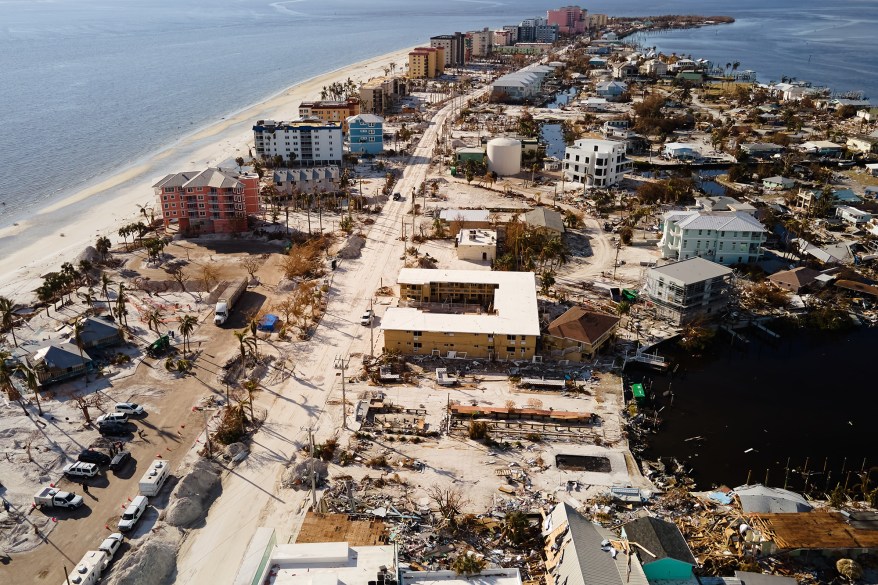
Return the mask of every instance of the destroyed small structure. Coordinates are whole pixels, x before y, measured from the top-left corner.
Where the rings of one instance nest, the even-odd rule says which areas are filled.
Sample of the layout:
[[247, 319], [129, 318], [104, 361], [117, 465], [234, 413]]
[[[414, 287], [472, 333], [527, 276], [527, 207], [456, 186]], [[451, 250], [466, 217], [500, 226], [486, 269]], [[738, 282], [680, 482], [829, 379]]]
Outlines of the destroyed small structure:
[[733, 271], [729, 268], [701, 258], [690, 259], [650, 269], [647, 275], [645, 294], [647, 298], [654, 306], [657, 318], [666, 319], [677, 325], [684, 324], [700, 318], [711, 317], [722, 311], [728, 304]]
[[798, 293], [812, 284], [821, 273], [808, 267], [798, 267], [794, 269], [778, 272], [770, 276], [768, 280], [777, 287], [794, 293]]
[[853, 558], [878, 552], [878, 522], [867, 517], [861, 519], [860, 514], [868, 515], [869, 513], [859, 512], [844, 514], [835, 511], [823, 510], [800, 513], [769, 513], [750, 516], [752, 528], [757, 531], [760, 537], [756, 545], [758, 552], [763, 555], [790, 554], [797, 556], [808, 554], [831, 555]]
[[30, 366], [36, 374], [40, 386], [82, 375], [92, 368], [92, 358], [84, 351], [80, 354], [80, 349], [72, 343], [56, 343], [41, 348], [34, 352], [27, 360]]
[[[400, 585], [474, 585], [473, 578], [465, 575], [459, 575], [454, 571], [447, 570], [443, 571], [402, 571]], [[521, 585], [522, 581], [518, 569], [496, 568], [482, 569], [476, 577], [478, 585]]]
[[553, 357], [575, 361], [592, 358], [599, 349], [609, 341], [616, 330], [620, 321], [619, 317], [579, 306], [571, 308], [549, 324], [547, 334], [543, 336], [543, 341]]
[[452, 236], [456, 236], [459, 231], [463, 229], [486, 229], [491, 227], [490, 212], [486, 210], [478, 209], [445, 209], [440, 211], [439, 218], [441, 222], [449, 227]]
[[397, 351], [406, 355], [416, 354], [439, 355], [445, 357], [474, 357], [494, 359], [531, 359], [535, 352], [537, 339], [540, 335], [534, 274], [529, 272], [494, 272], [474, 270], [437, 270], [404, 268], [399, 274], [400, 306], [387, 309], [381, 323], [386, 351]]
[[622, 537], [643, 547], [649, 553], [640, 555], [644, 572], [649, 580], [686, 580], [692, 577], [692, 571], [697, 562], [678, 527], [673, 523], [653, 517], [641, 517], [622, 526]]
[[554, 507], [544, 521], [542, 533], [545, 539], [546, 569], [546, 585], [566, 584], [571, 585], [648, 585], [649, 582], [637, 557], [631, 550], [621, 550], [621, 542], [612, 532], [587, 520], [565, 502]]
[[121, 344], [124, 340], [122, 331], [118, 324], [104, 317], [88, 317], [82, 320], [82, 327], [80, 331], [80, 337], [83, 349], [87, 349], [97, 348]]
[[563, 234], [565, 231], [563, 217], [559, 212], [543, 207], [538, 207], [526, 213], [523, 217], [526, 224], [533, 229], [544, 230], [557, 234]]
[[734, 490], [740, 502], [743, 512], [747, 514], [754, 513], [789, 513], [810, 512], [812, 507], [803, 496], [792, 491], [755, 484], [740, 486]]

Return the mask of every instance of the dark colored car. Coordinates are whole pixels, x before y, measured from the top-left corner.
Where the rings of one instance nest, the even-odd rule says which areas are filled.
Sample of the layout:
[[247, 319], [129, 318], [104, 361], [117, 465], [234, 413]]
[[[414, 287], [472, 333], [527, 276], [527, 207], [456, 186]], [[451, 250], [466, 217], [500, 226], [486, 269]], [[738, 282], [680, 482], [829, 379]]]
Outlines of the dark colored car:
[[78, 457], [78, 461], [83, 462], [92, 463], [103, 466], [108, 465], [111, 461], [110, 456], [102, 452], [94, 450], [88, 449], [81, 452]]
[[392, 199], [395, 201], [399, 201], [401, 198], [401, 194], [397, 192], [393, 194]]
[[131, 453], [123, 450], [115, 454], [112, 460], [109, 464], [109, 469], [113, 471], [117, 471], [125, 467], [131, 459]]
[[128, 434], [131, 430], [129, 425], [130, 424], [116, 421], [105, 421], [98, 424], [98, 430], [103, 435], [121, 435]]

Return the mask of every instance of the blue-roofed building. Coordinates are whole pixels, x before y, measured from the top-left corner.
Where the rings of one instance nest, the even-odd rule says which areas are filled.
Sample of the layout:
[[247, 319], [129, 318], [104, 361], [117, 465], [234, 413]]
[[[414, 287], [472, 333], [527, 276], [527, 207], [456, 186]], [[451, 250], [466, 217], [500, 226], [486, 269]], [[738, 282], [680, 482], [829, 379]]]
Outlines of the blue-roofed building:
[[348, 132], [346, 139], [350, 153], [361, 154], [380, 154], [383, 150], [383, 118], [373, 114], [360, 114], [358, 115], [349, 117], [346, 121]]

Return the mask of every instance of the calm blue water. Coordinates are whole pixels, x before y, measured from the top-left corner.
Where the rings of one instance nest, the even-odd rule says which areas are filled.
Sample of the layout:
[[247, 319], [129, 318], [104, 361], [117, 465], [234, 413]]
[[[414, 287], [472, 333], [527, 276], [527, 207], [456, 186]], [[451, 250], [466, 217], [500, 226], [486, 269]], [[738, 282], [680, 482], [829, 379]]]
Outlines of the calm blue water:
[[[292, 0], [276, 2], [261, 0], [156, 0], [147, 3], [130, 0], [0, 0], [0, 166], [10, 178], [0, 183], [0, 225], [6, 225], [57, 197], [159, 150], [203, 126], [276, 93], [290, 85], [346, 64], [426, 41], [431, 35], [513, 23], [564, 3], [544, 0], [369, 0]], [[845, 88], [863, 88], [877, 96], [878, 63], [866, 56], [878, 54], [874, 34], [878, 2], [842, 0], [822, 6], [814, 0], [765, 2], [746, 0], [724, 3], [715, 1], [637, 2], [588, 2], [590, 11], [622, 15], [681, 13], [731, 14], [743, 20], [734, 26], [651, 37], [648, 45], [723, 61], [734, 60], [771, 78], [783, 73]]]

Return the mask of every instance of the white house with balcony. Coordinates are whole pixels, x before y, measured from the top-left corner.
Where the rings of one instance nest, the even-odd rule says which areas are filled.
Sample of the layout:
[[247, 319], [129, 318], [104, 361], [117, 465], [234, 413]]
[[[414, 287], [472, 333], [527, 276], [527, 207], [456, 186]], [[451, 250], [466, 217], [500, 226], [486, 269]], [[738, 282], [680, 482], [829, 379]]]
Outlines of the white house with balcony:
[[605, 187], [613, 185], [620, 181], [626, 172], [630, 171], [633, 163], [626, 156], [626, 148], [624, 142], [594, 139], [584, 139], [576, 141], [565, 149], [564, 172], [566, 180], [582, 183], [589, 186]]
[[850, 206], [840, 205], [835, 208], [836, 216], [846, 223], [855, 226], [859, 226], [867, 223], [873, 218], [872, 214], [855, 208]]
[[763, 245], [767, 236], [767, 229], [749, 213], [738, 211], [720, 211], [708, 212], [697, 210], [670, 211], [663, 216], [663, 236], [658, 244], [662, 257], [683, 260], [699, 257], [724, 265], [744, 264], [757, 262], [763, 254]]

